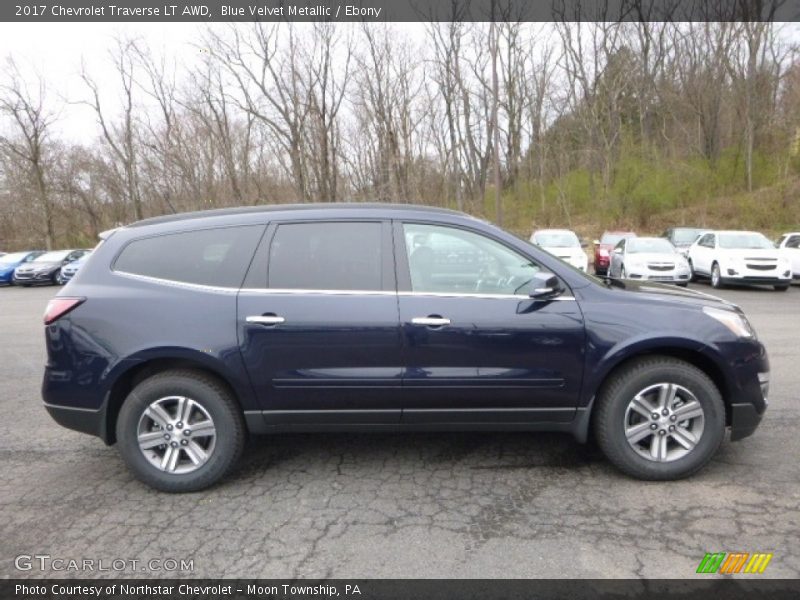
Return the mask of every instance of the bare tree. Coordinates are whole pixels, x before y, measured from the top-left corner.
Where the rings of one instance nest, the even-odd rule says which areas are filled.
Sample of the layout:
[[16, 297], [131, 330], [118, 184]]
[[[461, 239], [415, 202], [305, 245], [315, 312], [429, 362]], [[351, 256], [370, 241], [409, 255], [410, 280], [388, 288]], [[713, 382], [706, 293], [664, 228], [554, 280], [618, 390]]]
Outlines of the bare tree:
[[132, 207], [134, 218], [138, 220], [144, 216], [139, 183], [138, 162], [139, 142], [137, 138], [137, 128], [134, 112], [135, 108], [134, 93], [137, 84], [135, 79], [137, 47], [137, 41], [118, 38], [115, 47], [109, 54], [117, 73], [121, 94], [121, 116], [117, 122], [111, 120], [102, 100], [97, 82], [88, 72], [86, 65], [82, 65], [81, 76], [91, 95], [90, 99], [84, 102], [94, 110], [104, 140], [110, 149], [116, 162], [115, 167], [122, 182], [127, 204]]
[[46, 87], [42, 78], [36, 75], [34, 85], [30, 86], [26, 83], [16, 63], [9, 57], [6, 61], [6, 79], [0, 86], [0, 114], [11, 119], [13, 135], [0, 135], [0, 150], [15, 156], [27, 165], [29, 180], [36, 191], [36, 198], [44, 216], [44, 238], [47, 249], [52, 249], [55, 240], [54, 221], [54, 210], [48, 187], [47, 176], [48, 145], [50, 141], [51, 126], [55, 120], [55, 115], [46, 104]]

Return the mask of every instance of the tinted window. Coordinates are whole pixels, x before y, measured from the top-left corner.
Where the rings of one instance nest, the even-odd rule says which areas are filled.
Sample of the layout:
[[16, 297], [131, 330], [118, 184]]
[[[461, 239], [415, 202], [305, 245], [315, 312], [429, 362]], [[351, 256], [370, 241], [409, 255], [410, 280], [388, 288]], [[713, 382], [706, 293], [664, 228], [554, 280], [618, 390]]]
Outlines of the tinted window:
[[529, 259], [497, 242], [478, 234], [454, 228], [414, 224], [405, 224], [404, 234], [412, 287], [412, 291], [421, 292], [464, 294], [474, 293], [515, 294], [529, 282], [541, 268]]
[[800, 235], [796, 235], [798, 236], [792, 236], [787, 242], [785, 246], [787, 248], [793, 248], [795, 249], [800, 248]]
[[382, 225], [377, 223], [353, 222], [349, 223], [307, 223], [279, 225], [271, 243], [268, 270], [268, 287], [275, 289], [344, 290], [378, 291], [382, 289]]
[[170, 234], [136, 240], [126, 246], [115, 262], [114, 269], [118, 271], [175, 281], [223, 287], [239, 287], [243, 279], [263, 229], [261, 225], [202, 230]]

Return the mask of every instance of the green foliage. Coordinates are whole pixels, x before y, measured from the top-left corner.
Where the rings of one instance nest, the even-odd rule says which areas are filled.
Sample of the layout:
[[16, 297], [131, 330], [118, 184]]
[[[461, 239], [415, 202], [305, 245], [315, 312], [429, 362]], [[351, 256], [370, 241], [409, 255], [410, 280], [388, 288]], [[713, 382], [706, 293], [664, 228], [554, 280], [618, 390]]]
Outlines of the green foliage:
[[[670, 225], [696, 225], [712, 227], [753, 228], [772, 231], [798, 226], [798, 199], [789, 190], [796, 179], [793, 166], [789, 164], [789, 182], [783, 177], [780, 158], [756, 150], [753, 157], [753, 192], [747, 192], [745, 154], [738, 148], [726, 148], [714, 165], [701, 157], [680, 160], [666, 158], [656, 149], [628, 142], [624, 143], [614, 164], [607, 188], [603, 184], [602, 174], [578, 167], [542, 186], [538, 181], [526, 180], [517, 182], [503, 191], [504, 223], [521, 235], [538, 227], [570, 227], [588, 235], [596, 235], [598, 229], [615, 227], [657, 232]], [[484, 215], [494, 219], [494, 192], [489, 188], [483, 203]]]

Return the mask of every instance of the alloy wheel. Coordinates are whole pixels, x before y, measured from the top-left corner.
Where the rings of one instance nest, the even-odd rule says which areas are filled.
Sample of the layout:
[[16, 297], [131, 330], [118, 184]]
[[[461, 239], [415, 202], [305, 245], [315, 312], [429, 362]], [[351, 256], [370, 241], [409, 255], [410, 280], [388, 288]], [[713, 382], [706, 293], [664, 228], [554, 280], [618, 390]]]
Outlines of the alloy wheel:
[[216, 441], [216, 429], [212, 417], [201, 404], [189, 398], [181, 396], [167, 396], [152, 402], [140, 417], [137, 430], [137, 437], [140, 450], [147, 460], [155, 467], [162, 471], [174, 474], [184, 474], [193, 472], [207, 463], [213, 453]]
[[624, 430], [628, 444], [638, 455], [655, 462], [672, 462], [689, 454], [698, 444], [703, 434], [705, 415], [702, 406], [693, 393], [683, 386], [671, 383], [659, 383], [645, 388], [635, 395], [627, 407], [624, 418]]

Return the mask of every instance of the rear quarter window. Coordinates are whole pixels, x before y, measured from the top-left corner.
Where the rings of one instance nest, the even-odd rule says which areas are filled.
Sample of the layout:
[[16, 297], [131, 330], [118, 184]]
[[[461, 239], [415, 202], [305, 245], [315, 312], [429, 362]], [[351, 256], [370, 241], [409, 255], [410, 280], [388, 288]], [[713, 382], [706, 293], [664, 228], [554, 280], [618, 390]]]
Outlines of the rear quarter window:
[[113, 269], [119, 272], [179, 282], [220, 287], [237, 288], [241, 285], [257, 244], [264, 229], [264, 225], [255, 225], [201, 230], [167, 234], [135, 240], [127, 244], [114, 262]]

